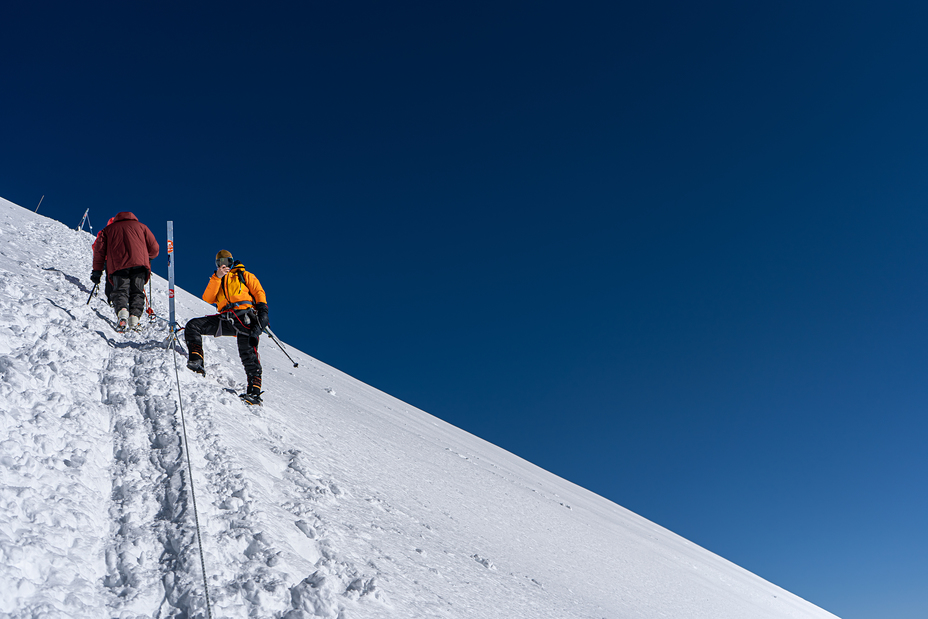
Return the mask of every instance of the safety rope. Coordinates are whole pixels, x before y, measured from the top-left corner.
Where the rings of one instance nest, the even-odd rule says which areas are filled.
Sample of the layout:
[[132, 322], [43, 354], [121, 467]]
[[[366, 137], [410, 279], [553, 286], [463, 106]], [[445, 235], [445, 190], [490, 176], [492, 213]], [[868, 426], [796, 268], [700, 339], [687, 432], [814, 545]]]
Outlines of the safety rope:
[[184, 450], [187, 463], [191, 500], [193, 506], [193, 510], [203, 578], [203, 582], [208, 618], [212, 619], [211, 608], [205, 563], [204, 554], [194, 490], [193, 475], [186, 430], [185, 418], [183, 410], [181, 388], [176, 356], [174, 353], [174, 345], [177, 341], [176, 332], [171, 334], [168, 349], [172, 355], [177, 383], [179, 408], [180, 412], [182, 433], [184, 445]]

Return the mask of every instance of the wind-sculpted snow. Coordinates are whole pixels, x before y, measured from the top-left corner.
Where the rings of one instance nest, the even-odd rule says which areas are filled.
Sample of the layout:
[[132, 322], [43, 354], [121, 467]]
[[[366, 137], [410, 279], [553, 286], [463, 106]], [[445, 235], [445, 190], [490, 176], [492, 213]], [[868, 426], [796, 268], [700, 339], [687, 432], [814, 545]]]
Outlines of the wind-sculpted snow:
[[[213, 617], [330, 618], [620, 618], [673, 617], [740, 618], [824, 618], [832, 615], [623, 509], [291, 349], [301, 364], [297, 369], [271, 344], [263, 343], [265, 406], [248, 408], [237, 398], [245, 382], [233, 339], [205, 339], [206, 378], [187, 371], [181, 342], [166, 348], [164, 319], [145, 324], [141, 332], [114, 333], [112, 311], [98, 295], [88, 305], [91, 237], [0, 200], [0, 618], [207, 617], [203, 564]], [[213, 311], [194, 296], [178, 290], [179, 322]], [[154, 310], [165, 316], [165, 280], [153, 277]], [[190, 446], [191, 481], [184, 445]], [[159, 222], [146, 222], [158, 234]]]

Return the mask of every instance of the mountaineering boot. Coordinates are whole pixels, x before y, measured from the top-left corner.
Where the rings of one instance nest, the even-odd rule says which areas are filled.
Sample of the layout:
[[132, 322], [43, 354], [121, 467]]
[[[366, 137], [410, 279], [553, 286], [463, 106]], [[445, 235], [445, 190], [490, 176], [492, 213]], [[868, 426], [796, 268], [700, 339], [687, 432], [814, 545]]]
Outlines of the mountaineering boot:
[[248, 377], [248, 385], [246, 393], [240, 395], [240, 397], [246, 404], [253, 405], [262, 405], [261, 393], [261, 375]]
[[205, 376], [205, 368], [202, 348], [189, 345], [189, 349], [187, 368], [195, 372]]
[[203, 358], [195, 353], [191, 353], [188, 358], [187, 368], [199, 374], [205, 375], [205, 370]]
[[123, 308], [118, 311], [117, 316], [116, 332], [124, 332], [126, 329], [128, 324], [129, 314], [128, 309]]
[[130, 315], [128, 319], [128, 329], [138, 329], [140, 320], [139, 317], [134, 315]]

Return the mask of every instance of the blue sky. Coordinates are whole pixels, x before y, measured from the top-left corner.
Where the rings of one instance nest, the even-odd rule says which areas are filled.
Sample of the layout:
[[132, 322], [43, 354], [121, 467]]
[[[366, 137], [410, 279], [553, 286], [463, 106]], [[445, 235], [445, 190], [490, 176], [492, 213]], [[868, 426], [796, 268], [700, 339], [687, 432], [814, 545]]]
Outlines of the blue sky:
[[[928, 106], [928, 6], [914, 2], [648, 3], [287, 3], [271, 7], [245, 3], [75, 5], [38, 2], [0, 8], [2, 66], [0, 196], [44, 213], [75, 227], [87, 207], [96, 228], [118, 211], [132, 210], [163, 240], [166, 220], [175, 221], [178, 285], [198, 294], [205, 286], [217, 249], [227, 248], [259, 277], [267, 290], [273, 330], [302, 351], [621, 504], [846, 619], [924, 617], [928, 551], [926, 333]], [[163, 256], [153, 267], [166, 275]]]

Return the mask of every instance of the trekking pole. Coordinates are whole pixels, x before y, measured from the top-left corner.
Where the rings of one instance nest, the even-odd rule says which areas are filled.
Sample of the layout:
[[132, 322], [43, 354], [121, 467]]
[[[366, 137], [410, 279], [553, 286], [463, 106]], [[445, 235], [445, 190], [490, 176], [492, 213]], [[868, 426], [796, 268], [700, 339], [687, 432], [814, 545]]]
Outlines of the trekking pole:
[[146, 300], [148, 306], [146, 310], [149, 318], [149, 321], [153, 323], [156, 319], [156, 315], [153, 309], [152, 304], [153, 299], [152, 294], [152, 278], [150, 275], [149, 280], [149, 292], [148, 296]]
[[293, 364], [294, 369], [298, 367], [298, 363], [293, 360], [287, 352], [283, 345], [273, 333], [269, 327], [265, 327], [265, 331], [281, 349], [288, 358]]
[[89, 296], [86, 304], [89, 305], [90, 300], [92, 299], [95, 294], [98, 284], [95, 283]]

